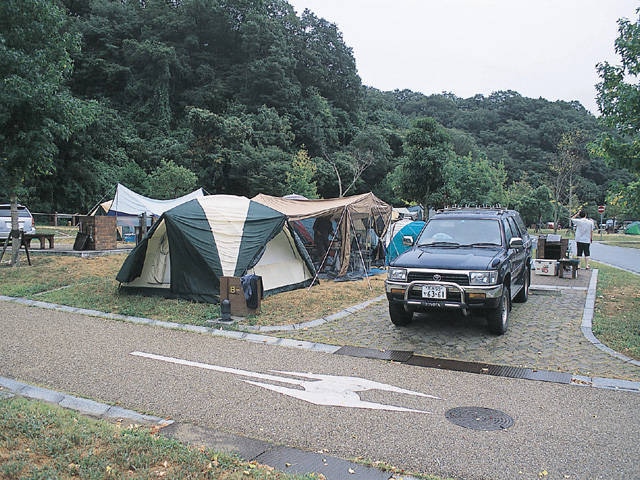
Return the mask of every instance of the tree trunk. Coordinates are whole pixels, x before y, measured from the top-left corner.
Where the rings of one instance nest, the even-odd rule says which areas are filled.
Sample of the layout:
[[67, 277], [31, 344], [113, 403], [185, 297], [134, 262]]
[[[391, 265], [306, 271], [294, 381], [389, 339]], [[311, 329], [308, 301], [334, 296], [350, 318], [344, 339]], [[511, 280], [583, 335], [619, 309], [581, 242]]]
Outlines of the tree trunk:
[[17, 204], [17, 195], [13, 192], [10, 196], [11, 225], [11, 235], [10, 233], [12, 244], [10, 266], [15, 267], [19, 266], [20, 235], [19, 224], [19, 218]]

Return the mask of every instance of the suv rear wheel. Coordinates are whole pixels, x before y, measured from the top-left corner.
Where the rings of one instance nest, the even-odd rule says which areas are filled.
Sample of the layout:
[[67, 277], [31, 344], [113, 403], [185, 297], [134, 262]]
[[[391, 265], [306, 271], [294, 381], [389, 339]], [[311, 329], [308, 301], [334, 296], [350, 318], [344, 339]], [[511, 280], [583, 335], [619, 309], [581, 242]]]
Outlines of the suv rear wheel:
[[404, 326], [409, 324], [412, 320], [413, 316], [413, 312], [407, 312], [402, 305], [394, 303], [389, 303], [389, 312], [392, 323], [397, 326]]
[[498, 305], [496, 308], [487, 311], [487, 318], [488, 328], [490, 332], [497, 335], [501, 335], [505, 334], [508, 328], [510, 309], [510, 290], [505, 286]]

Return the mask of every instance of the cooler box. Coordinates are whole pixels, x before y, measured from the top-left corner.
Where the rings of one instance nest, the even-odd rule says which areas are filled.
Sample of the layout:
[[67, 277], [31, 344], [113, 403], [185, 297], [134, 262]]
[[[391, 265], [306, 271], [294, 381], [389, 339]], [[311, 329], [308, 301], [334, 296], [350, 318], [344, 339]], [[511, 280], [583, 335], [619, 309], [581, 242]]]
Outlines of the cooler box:
[[542, 275], [557, 276], [557, 260], [553, 259], [534, 259], [535, 274]]

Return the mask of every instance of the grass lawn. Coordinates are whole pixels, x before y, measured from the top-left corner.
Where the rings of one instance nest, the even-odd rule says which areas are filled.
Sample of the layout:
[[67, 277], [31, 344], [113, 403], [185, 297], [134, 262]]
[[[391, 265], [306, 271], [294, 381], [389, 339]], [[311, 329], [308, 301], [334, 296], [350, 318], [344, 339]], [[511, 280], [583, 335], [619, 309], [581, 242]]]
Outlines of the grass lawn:
[[[622, 233], [616, 234], [599, 233], [594, 230], [593, 239], [594, 242], [599, 242], [608, 245], [618, 246], [632, 248], [640, 248], [640, 236], [636, 235], [630, 235]], [[562, 229], [556, 232], [557, 234], [561, 234], [563, 238], [574, 239], [574, 233], [572, 230]], [[543, 229], [538, 233], [534, 233], [533, 230], [529, 230], [530, 235], [536, 236], [539, 235], [552, 234], [555, 232], [550, 229]]]
[[[119, 290], [115, 277], [127, 254], [88, 258], [32, 254], [32, 267], [27, 266], [25, 254], [21, 252], [21, 268], [9, 268], [5, 258], [0, 266], [0, 295], [19, 297], [89, 309], [187, 324], [206, 325], [206, 320], [220, 317], [219, 306], [182, 300], [126, 294]], [[245, 320], [248, 325], [280, 325], [314, 320], [384, 294], [384, 276], [380, 275], [365, 280], [346, 282], [323, 281], [310, 289], [301, 289], [267, 297], [262, 301], [260, 314]]]
[[640, 235], [631, 235], [622, 233], [618, 234], [613, 234], [601, 233], [594, 232], [593, 240], [608, 245], [624, 247], [631, 248], [640, 248]]
[[152, 478], [237, 480], [244, 479], [307, 480], [325, 478], [319, 475], [292, 475], [279, 472], [268, 466], [242, 461], [233, 456], [194, 446], [190, 447], [159, 435], [156, 430], [134, 425], [115, 424], [87, 418], [60, 407], [15, 397], [8, 399], [0, 399], [0, 479], [70, 479], [74, 478], [95, 479], [148, 479]]
[[600, 341], [616, 351], [635, 359], [640, 360], [640, 276], [621, 270], [594, 262], [594, 266], [599, 269], [596, 304], [593, 322], [593, 332]]

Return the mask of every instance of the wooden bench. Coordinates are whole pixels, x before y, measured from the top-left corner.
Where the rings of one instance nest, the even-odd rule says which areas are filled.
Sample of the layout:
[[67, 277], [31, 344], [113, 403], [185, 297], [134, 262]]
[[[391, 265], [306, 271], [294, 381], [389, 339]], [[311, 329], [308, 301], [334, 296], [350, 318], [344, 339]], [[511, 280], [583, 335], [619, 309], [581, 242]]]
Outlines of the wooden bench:
[[22, 238], [22, 244], [26, 246], [27, 248], [31, 248], [31, 241], [34, 239], [38, 239], [40, 243], [40, 249], [45, 249], [45, 241], [48, 242], [49, 249], [54, 249], [54, 234], [40, 233], [35, 234], [24, 234]]

